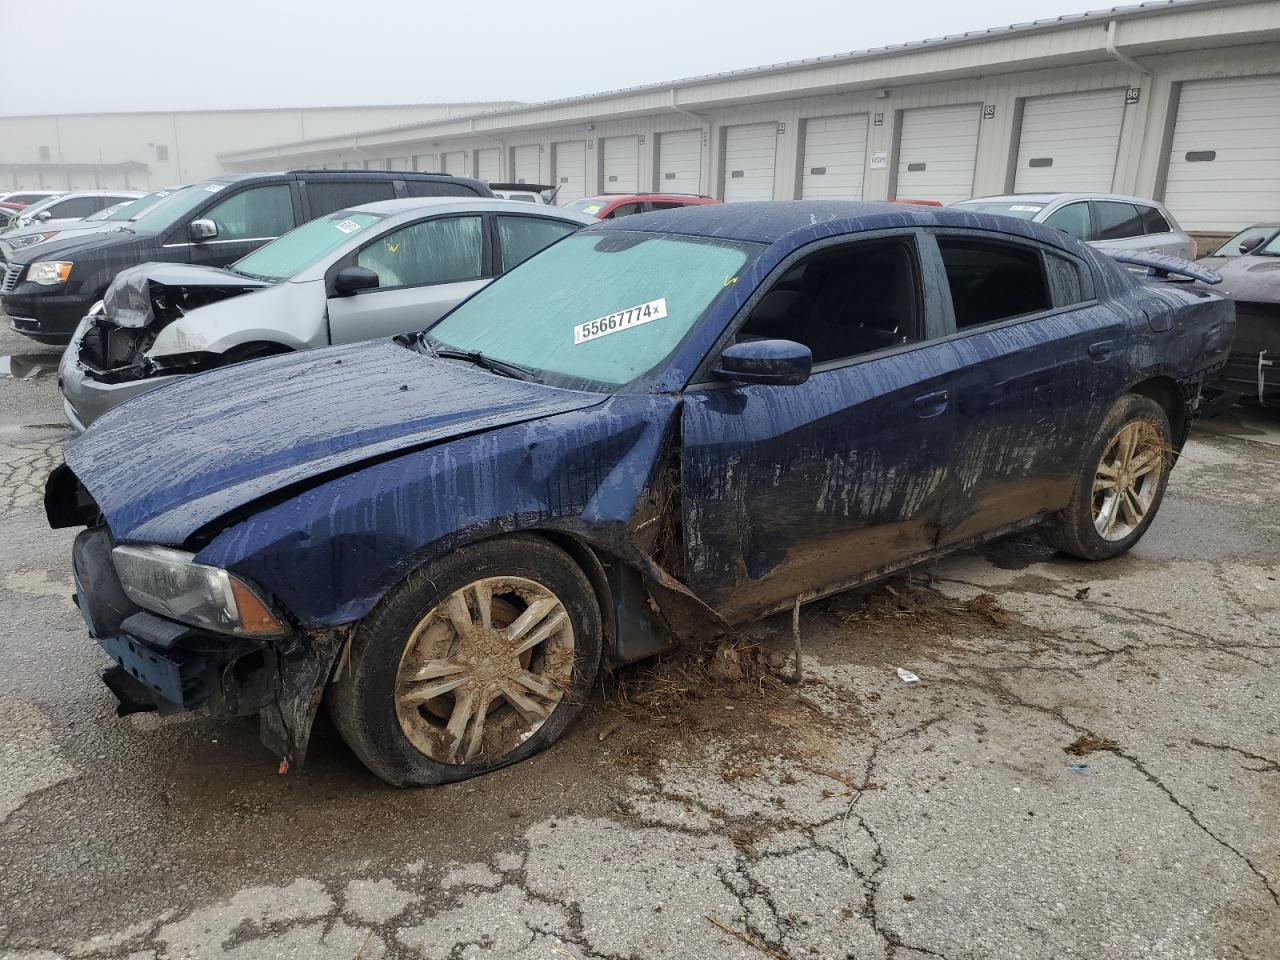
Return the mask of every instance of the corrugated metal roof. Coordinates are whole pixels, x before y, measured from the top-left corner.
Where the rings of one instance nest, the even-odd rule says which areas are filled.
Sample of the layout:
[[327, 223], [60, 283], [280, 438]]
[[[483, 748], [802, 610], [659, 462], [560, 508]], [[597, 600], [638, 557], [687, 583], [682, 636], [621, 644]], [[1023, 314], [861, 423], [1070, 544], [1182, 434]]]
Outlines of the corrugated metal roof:
[[[1238, 6], [1259, 1], [1255, 0], [1149, 0], [1143, 2], [1024, 22], [932, 38], [760, 66], [705, 74], [672, 81], [659, 82], [476, 112], [444, 118], [435, 118], [280, 144], [268, 149], [279, 150], [335, 140], [372, 136], [428, 126], [438, 123], [506, 115], [516, 116], [538, 110], [660, 90], [677, 90], [720, 80], [761, 77], [777, 73], [870, 60], [897, 53], [969, 44], [1012, 35], [1046, 32], [1090, 21], [1102, 22], [1148, 16], [1174, 9]], [[256, 153], [251, 148], [217, 155], [221, 158], [231, 158], [240, 153]]]

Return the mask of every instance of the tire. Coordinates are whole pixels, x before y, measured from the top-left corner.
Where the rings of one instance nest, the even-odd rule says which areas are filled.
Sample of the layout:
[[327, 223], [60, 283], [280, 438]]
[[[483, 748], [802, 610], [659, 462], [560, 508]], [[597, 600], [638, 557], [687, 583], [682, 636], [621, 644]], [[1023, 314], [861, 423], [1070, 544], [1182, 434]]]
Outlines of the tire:
[[[391, 591], [355, 629], [348, 659], [327, 694], [331, 716], [345, 741], [370, 770], [392, 786], [421, 786], [459, 781], [524, 760], [557, 741], [583, 706], [598, 673], [602, 638], [601, 614], [592, 587], [581, 569], [563, 550], [537, 537], [516, 534], [464, 547], [417, 570]], [[489, 624], [485, 626], [482, 597], [488, 596]]]
[[[1141, 539], [1154, 519], [1163, 500], [1170, 469], [1175, 455], [1169, 418], [1165, 410], [1151, 398], [1127, 393], [1108, 412], [1089, 446], [1067, 507], [1040, 531], [1048, 545], [1083, 560], [1103, 560], [1122, 555]], [[1123, 445], [1131, 435], [1135, 441], [1126, 461]], [[1145, 469], [1127, 486], [1128, 478]], [[1132, 491], [1127, 501], [1121, 490]], [[1109, 474], [1116, 474], [1116, 483], [1112, 485]]]

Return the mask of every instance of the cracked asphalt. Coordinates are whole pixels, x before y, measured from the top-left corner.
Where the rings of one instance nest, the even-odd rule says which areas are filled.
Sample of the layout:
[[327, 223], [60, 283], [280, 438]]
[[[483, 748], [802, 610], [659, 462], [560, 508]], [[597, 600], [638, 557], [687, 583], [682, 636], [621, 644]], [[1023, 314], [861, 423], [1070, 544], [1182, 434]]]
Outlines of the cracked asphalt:
[[[279, 776], [252, 723], [140, 715], [120, 720], [95, 673], [107, 661], [88, 640], [70, 597], [69, 532], [47, 530], [39, 487], [68, 433], [51, 371], [26, 379], [0, 378], [0, 563], [5, 613], [0, 631], [0, 956], [7, 958], [627, 958], [1045, 958], [1280, 958], [1280, 416], [1238, 410], [1199, 427], [1173, 474], [1161, 516], [1132, 555], [1099, 565], [1064, 560], [1025, 536], [950, 558], [870, 595], [816, 603], [802, 614], [806, 679], [770, 699], [710, 692], [691, 706], [704, 721], [691, 729], [656, 715], [648, 722], [601, 693], [561, 744], [532, 761], [471, 782], [416, 792], [392, 791], [366, 773], [322, 719], [306, 771]], [[28, 358], [3, 368], [31, 374], [30, 357], [57, 358], [4, 329], [0, 352]], [[785, 618], [751, 626], [752, 635], [787, 652], [791, 626]], [[894, 672], [901, 665], [922, 679], [907, 685]]]

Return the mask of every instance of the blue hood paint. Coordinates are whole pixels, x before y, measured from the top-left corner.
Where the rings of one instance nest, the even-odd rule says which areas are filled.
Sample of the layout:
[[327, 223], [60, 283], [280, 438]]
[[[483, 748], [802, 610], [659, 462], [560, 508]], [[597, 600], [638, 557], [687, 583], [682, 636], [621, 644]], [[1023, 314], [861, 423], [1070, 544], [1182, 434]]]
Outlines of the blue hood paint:
[[242, 364], [200, 375], [140, 396], [112, 411], [66, 448], [66, 462], [89, 491], [118, 539], [180, 545], [199, 529], [231, 511], [295, 484], [377, 457], [503, 426], [590, 407], [604, 400], [601, 395], [563, 390], [506, 378], [457, 361], [435, 360], [387, 340], [305, 352]]

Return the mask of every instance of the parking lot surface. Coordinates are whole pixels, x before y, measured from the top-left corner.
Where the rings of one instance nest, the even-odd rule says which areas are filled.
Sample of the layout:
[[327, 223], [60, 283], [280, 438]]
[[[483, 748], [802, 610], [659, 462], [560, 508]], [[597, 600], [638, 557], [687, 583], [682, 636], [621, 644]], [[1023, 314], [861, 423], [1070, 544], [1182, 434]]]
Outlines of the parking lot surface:
[[[5, 598], [0, 644], [0, 957], [176, 957], [827, 958], [1280, 958], [1280, 416], [1236, 411], [1196, 428], [1153, 529], [1129, 556], [1099, 565], [1064, 560], [1026, 536], [953, 557], [872, 591], [817, 603], [803, 610], [804, 680], [796, 687], [755, 675], [738, 660], [644, 666], [606, 684], [563, 742], [531, 761], [478, 780], [433, 790], [393, 791], [368, 774], [322, 718], [306, 769], [279, 776], [252, 720], [218, 724], [197, 716], [115, 718], [113, 698], [95, 675], [107, 660], [89, 639], [70, 597], [70, 530], [49, 531], [40, 504], [42, 482], [67, 438], [54, 378], [55, 353], [0, 331], [0, 446], [0, 576]], [[748, 633], [781, 652], [791, 650], [789, 617], [753, 625]]]

